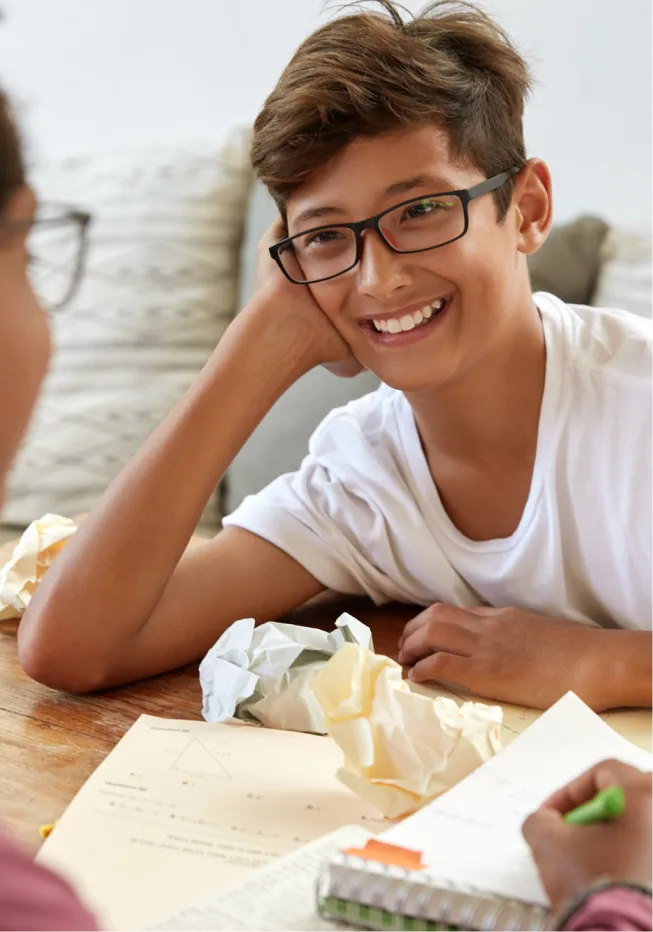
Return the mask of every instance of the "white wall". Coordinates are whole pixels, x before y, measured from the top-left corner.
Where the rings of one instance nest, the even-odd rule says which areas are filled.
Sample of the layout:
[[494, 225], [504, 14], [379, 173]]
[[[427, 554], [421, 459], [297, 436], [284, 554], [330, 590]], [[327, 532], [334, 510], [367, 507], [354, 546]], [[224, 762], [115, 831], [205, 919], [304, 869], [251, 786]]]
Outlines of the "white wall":
[[[324, 13], [322, 0], [0, 0], [6, 18], [0, 26], [0, 79], [14, 95], [34, 153], [58, 154], [184, 136], [208, 136], [231, 124], [251, 121], [294, 48], [310, 30], [335, 12]], [[484, 5], [499, 18], [533, 64], [539, 83], [527, 113], [526, 130], [529, 153], [545, 158], [553, 170], [558, 218], [562, 220], [583, 211], [594, 211], [617, 223], [639, 227], [651, 225], [651, 0], [488, 0]], [[421, 2], [403, 0], [410, 9], [419, 9]]]

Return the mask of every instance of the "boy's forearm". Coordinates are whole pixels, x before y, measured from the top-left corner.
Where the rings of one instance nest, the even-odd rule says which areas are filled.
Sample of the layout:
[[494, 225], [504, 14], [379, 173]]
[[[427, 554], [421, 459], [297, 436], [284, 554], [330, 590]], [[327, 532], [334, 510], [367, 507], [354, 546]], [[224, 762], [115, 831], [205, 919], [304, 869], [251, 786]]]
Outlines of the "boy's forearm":
[[289, 342], [281, 359], [262, 333], [247, 340], [251, 330], [245, 321], [239, 333], [237, 320], [234, 333], [227, 334], [194, 385], [106, 492], [100, 503], [85, 520], [35, 594], [19, 628], [19, 649], [25, 658], [34, 644], [55, 637], [63, 652], [69, 648], [84, 655], [90, 637], [107, 646], [136, 634], [154, 609], [195, 528], [208, 499], [238, 451], [281, 394], [311, 366], [301, 337]]
[[601, 633], [605, 648], [597, 655], [595, 676], [599, 679], [598, 687], [601, 700], [600, 704], [603, 709], [626, 707], [652, 707], [652, 632], [642, 631], [611, 630]]

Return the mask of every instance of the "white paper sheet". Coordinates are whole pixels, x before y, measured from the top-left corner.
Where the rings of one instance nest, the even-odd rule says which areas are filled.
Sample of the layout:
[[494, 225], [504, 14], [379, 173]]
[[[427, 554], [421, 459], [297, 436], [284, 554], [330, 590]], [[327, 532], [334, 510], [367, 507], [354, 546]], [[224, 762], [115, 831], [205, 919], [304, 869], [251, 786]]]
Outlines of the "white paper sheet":
[[551, 793], [602, 759], [613, 757], [649, 771], [652, 767], [653, 757], [616, 733], [572, 693], [568, 693], [503, 751], [441, 797], [383, 835], [384, 841], [421, 851], [432, 873], [441, 880], [464, 885], [470, 885], [508, 897], [519, 898], [544, 905], [548, 904], [528, 848], [521, 836], [521, 824]]
[[151, 932], [255, 932], [300, 932], [305, 929], [314, 932], [332, 932], [336, 929], [343, 930], [345, 926], [322, 919], [316, 911], [316, 884], [320, 872], [337, 853], [350, 846], [362, 846], [371, 835], [364, 830], [350, 825], [280, 858], [269, 865], [251, 873], [244, 881], [192, 904], [152, 925]]
[[76, 884], [91, 907], [96, 909], [104, 929], [138, 929], [202, 896], [230, 884], [289, 851], [347, 824], [357, 824], [375, 833], [385, 826], [374, 809], [341, 786], [335, 775], [342, 756], [332, 739], [237, 724], [228, 725], [141, 716], [82, 788], [40, 851], [39, 860], [63, 872]]

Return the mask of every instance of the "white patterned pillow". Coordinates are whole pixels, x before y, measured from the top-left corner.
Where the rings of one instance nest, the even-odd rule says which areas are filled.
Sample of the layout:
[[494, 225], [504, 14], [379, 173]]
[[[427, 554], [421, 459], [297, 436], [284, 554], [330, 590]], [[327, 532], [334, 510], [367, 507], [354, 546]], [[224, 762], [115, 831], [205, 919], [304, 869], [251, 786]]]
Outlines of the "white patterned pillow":
[[602, 263], [595, 293], [592, 302], [595, 306], [617, 308], [630, 311], [641, 316], [650, 318], [652, 314], [652, 244], [650, 235], [613, 229], [608, 233], [602, 248]]
[[[252, 177], [248, 156], [249, 133], [242, 129], [222, 144], [199, 142], [116, 154], [70, 159], [39, 166], [32, 176], [41, 201], [69, 203], [93, 214], [84, 278], [71, 305], [53, 316], [55, 352], [50, 373], [31, 428], [12, 475], [3, 517], [5, 523], [25, 525], [48, 511], [70, 516], [88, 510], [195, 378], [210, 355], [236, 310], [240, 246]], [[202, 517], [205, 527], [218, 527], [220, 515], [218, 492]]]

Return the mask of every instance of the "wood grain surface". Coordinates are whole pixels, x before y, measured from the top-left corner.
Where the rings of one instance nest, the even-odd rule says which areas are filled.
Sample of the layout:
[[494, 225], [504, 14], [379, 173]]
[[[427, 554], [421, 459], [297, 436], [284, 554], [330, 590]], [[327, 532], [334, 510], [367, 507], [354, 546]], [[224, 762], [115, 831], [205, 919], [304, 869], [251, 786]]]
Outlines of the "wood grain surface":
[[[39, 826], [56, 820], [86, 779], [138, 717], [143, 713], [179, 719], [201, 719], [201, 693], [196, 664], [134, 685], [87, 696], [76, 696], [57, 692], [32, 681], [23, 672], [17, 660], [16, 642], [17, 622], [0, 622], [0, 822], [32, 850], [40, 845]], [[398, 640], [404, 624], [417, 610], [406, 606], [387, 606], [380, 610], [365, 600], [338, 600], [321, 598], [295, 613], [288, 620], [330, 629], [341, 611], [350, 611], [373, 628], [376, 651], [396, 657]]]

